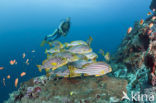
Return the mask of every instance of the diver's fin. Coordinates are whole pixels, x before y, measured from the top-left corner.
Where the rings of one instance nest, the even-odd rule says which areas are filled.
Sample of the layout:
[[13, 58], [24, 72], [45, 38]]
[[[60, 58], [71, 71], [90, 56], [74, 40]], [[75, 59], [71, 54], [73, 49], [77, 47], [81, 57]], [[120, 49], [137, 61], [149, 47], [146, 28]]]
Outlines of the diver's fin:
[[40, 45], [42, 47], [48, 42], [45, 40], [43, 40]]
[[87, 42], [88, 46], [90, 47], [93, 40], [93, 39], [90, 35], [89, 38]]

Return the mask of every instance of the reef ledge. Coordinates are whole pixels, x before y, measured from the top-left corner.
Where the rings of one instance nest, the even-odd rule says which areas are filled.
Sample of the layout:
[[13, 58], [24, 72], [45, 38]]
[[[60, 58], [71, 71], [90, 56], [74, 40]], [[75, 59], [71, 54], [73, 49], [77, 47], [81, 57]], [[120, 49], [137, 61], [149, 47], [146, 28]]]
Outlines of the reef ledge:
[[121, 101], [121, 99], [123, 96], [123, 91], [126, 92], [127, 92], [126, 87], [128, 83], [127, 82], [125, 79], [122, 79], [105, 76], [99, 77], [93, 77], [73, 78], [58, 78], [48, 79], [44, 76], [39, 76], [41, 77], [34, 78], [26, 82], [22, 83], [19, 89], [11, 94], [10, 95], [10, 99], [4, 103], [7, 103], [54, 103], [102, 103], [117, 102]]

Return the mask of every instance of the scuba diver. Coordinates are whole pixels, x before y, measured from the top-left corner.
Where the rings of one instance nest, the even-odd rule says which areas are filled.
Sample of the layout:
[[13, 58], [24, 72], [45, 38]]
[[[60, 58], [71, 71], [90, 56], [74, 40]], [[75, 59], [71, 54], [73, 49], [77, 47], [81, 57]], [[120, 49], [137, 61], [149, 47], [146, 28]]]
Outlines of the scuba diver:
[[[70, 17], [66, 18], [66, 20], [62, 22], [61, 23], [57, 29], [51, 34], [45, 36], [44, 40], [42, 41], [41, 46], [44, 46], [45, 43], [51, 42], [56, 40], [62, 36], [66, 36], [68, 34], [70, 27], [70, 18], [68, 18]], [[48, 39], [49, 39], [49, 40], [48, 41]]]

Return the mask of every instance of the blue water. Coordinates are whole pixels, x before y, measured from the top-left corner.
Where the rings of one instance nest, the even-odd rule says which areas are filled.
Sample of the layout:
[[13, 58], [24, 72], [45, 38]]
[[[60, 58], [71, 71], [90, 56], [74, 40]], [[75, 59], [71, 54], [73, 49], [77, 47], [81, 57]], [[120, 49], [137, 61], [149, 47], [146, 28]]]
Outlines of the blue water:
[[[90, 34], [94, 40], [92, 46], [96, 53], [99, 49], [103, 49], [112, 53], [113, 54], [117, 48], [121, 41], [125, 35], [128, 28], [134, 24], [134, 21], [146, 18], [149, 7], [151, 0], [11, 0], [13, 1], [5, 0], [1, 0], [0, 3], [0, 65], [6, 68], [0, 71], [0, 103], [8, 98], [8, 94], [15, 90], [14, 83], [14, 78], [20, 78], [20, 82], [26, 81], [36, 76], [41, 75], [37, 70], [36, 64], [40, 64], [45, 57], [44, 51], [45, 47], [41, 48], [40, 44], [46, 34], [52, 33], [62, 20], [69, 16], [71, 19], [72, 24], [68, 36], [60, 39], [62, 42], [66, 42], [76, 40], [87, 40]], [[32, 59], [29, 66], [24, 64], [25, 60], [22, 59], [22, 54], [24, 51], [26, 54], [26, 58]], [[9, 74], [11, 75], [11, 79], [6, 81], [6, 87], [3, 86], [2, 81], [3, 77], [5, 77]], [[18, 64], [14, 66], [10, 66], [8, 62], [12, 59], [17, 59]], [[22, 78], [19, 76], [22, 71], [28, 72], [26, 76]], [[36, 53], [30, 52], [35, 48]]]

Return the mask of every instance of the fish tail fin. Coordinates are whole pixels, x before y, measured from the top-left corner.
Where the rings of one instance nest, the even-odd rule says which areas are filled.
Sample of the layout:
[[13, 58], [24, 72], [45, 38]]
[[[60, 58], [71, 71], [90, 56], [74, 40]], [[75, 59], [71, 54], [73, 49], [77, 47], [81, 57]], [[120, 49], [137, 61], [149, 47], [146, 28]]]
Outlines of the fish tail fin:
[[106, 61], [109, 61], [110, 59], [110, 54], [111, 53], [107, 52], [104, 57]]
[[93, 39], [90, 35], [89, 38], [87, 42], [88, 46], [90, 47], [93, 40]]
[[110, 66], [109, 71], [110, 72], [112, 72], [112, 68]]
[[95, 64], [97, 62], [96, 58], [93, 58], [92, 60]]
[[43, 40], [40, 45], [42, 47], [48, 42], [45, 40]]
[[60, 47], [61, 48], [65, 47], [64, 46], [61, 42]]
[[68, 43], [66, 41], [65, 46], [66, 47], [68, 47]]
[[92, 40], [94, 39], [90, 36], [89, 35], [89, 40], [93, 41]]
[[42, 73], [41, 65], [37, 65], [37, 67], [40, 73], [41, 71]]
[[91, 52], [94, 50], [91, 48], [88, 50]]
[[109, 56], [110, 55], [108, 51], [104, 56]]
[[75, 72], [78, 70], [78, 69], [73, 66], [68, 66], [69, 72], [70, 72], [69, 76], [70, 78], [80, 76], [80, 73]]
[[38, 69], [40, 73], [41, 71], [42, 73], [42, 69]]
[[46, 47], [45, 53], [48, 53], [48, 51]]
[[63, 48], [64, 47], [62, 43], [59, 41], [58, 40], [60, 47], [58, 48]]
[[42, 65], [37, 65], [38, 68], [42, 67], [40, 66]]

